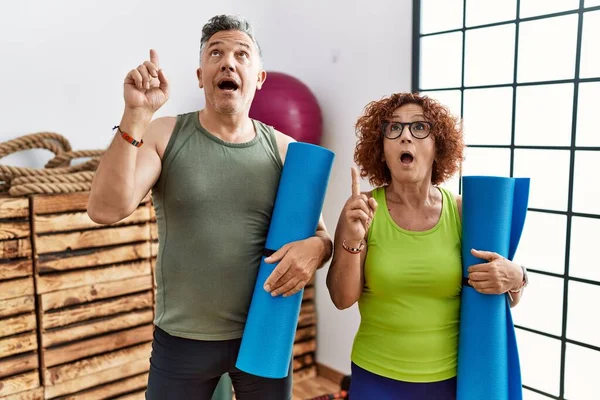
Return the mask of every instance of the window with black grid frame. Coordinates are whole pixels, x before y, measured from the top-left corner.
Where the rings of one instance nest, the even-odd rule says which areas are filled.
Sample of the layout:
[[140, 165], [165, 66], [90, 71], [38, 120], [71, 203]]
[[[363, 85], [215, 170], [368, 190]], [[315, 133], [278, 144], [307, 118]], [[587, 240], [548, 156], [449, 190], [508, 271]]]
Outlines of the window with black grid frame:
[[[600, 92], [600, 0], [414, 0], [413, 90], [438, 99], [463, 119], [467, 150], [462, 175], [526, 176], [531, 178], [530, 206], [524, 231], [515, 260], [529, 267], [531, 283], [521, 302], [513, 311], [517, 331], [525, 399], [600, 399], [600, 265], [597, 254], [600, 225]], [[446, 186], [460, 193], [460, 176], [456, 176]]]

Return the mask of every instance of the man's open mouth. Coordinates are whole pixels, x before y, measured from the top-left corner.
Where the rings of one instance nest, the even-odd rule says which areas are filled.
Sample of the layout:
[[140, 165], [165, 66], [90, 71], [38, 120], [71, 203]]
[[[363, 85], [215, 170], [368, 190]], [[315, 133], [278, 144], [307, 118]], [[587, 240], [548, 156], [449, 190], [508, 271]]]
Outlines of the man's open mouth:
[[224, 78], [226, 79], [221, 80], [218, 84], [219, 89], [226, 91], [236, 91], [239, 87], [239, 86], [234, 80], [229, 78]]

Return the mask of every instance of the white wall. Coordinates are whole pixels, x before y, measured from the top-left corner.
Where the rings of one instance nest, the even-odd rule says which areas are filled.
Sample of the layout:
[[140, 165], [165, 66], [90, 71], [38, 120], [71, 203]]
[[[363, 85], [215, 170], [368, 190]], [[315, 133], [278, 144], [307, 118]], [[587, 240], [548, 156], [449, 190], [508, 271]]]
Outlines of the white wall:
[[[172, 0], [168, 2], [156, 0], [20, 0], [13, 2], [3, 2], [0, 8], [0, 76], [2, 80], [0, 95], [0, 142], [25, 134], [41, 131], [54, 131], [67, 137], [75, 149], [105, 148], [113, 137], [112, 127], [119, 123], [123, 108], [122, 84], [127, 72], [148, 59], [151, 46], [158, 51], [162, 66], [171, 84], [171, 98], [156, 115], [171, 115], [201, 108], [204, 103], [203, 93], [197, 86], [198, 51], [202, 25], [212, 16], [219, 13], [241, 13], [260, 25], [269, 9], [270, 0], [248, 2], [240, 0], [220, 0], [216, 2]], [[2, 163], [41, 167], [52, 154], [44, 150], [3, 159]], [[263, 2], [266, 7], [256, 7]]]
[[[366, 104], [394, 92], [410, 90], [412, 27], [412, 0], [330, 1], [308, 0], [284, 4], [275, 0], [222, 0], [218, 2], [173, 0], [169, 2], [155, 0], [133, 1], [20, 0], [3, 4], [0, 10], [0, 76], [3, 80], [0, 101], [0, 141], [39, 131], [55, 131], [68, 137], [74, 149], [104, 148], [112, 138], [111, 128], [119, 122], [123, 106], [122, 81], [128, 71], [147, 59], [150, 46], [158, 50], [163, 70], [171, 81], [171, 98], [157, 115], [171, 115], [203, 107], [203, 93], [197, 88], [195, 75], [202, 24], [213, 15], [219, 13], [239, 13], [252, 21], [264, 52], [266, 69], [292, 74], [308, 85], [314, 92], [321, 106], [324, 119], [323, 145], [337, 154], [324, 209], [326, 223], [333, 235], [339, 213], [350, 193], [350, 170], [355, 142], [354, 124]], [[332, 305], [325, 285], [326, 267], [317, 273], [318, 341], [318, 361], [345, 373], [350, 373], [349, 356], [353, 338], [359, 323], [357, 307], [341, 312]], [[1, 163], [41, 167], [51, 155], [46, 150], [4, 158]]]
[[[325, 1], [311, 0], [293, 3], [293, 7], [285, 5], [276, 6], [274, 17], [264, 22], [271, 30], [262, 29], [261, 44], [264, 51], [267, 70], [276, 70], [292, 74], [308, 85], [314, 92], [322, 109], [324, 120], [323, 145], [337, 153], [324, 208], [325, 222], [333, 236], [339, 214], [351, 191], [350, 168], [353, 163], [353, 151], [356, 140], [354, 124], [368, 102], [396, 92], [410, 90], [412, 50], [412, 0], [389, 0], [353, 1], [333, 0]], [[350, 374], [350, 352], [353, 339], [360, 320], [356, 306], [344, 311], [337, 310], [332, 304], [325, 283], [326, 267], [317, 273], [318, 347], [317, 361], [342, 372]], [[369, 188], [368, 182], [363, 182], [364, 191]]]

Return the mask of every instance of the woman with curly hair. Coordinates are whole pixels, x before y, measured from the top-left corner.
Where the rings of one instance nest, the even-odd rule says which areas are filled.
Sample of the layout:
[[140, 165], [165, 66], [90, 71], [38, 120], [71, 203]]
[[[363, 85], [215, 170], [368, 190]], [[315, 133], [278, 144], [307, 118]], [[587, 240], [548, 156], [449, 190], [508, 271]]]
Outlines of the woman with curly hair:
[[[354, 157], [361, 170], [360, 175], [368, 178], [375, 189], [366, 193], [360, 193], [359, 171], [352, 167], [352, 193], [341, 213], [335, 235], [335, 252], [327, 277], [327, 285], [334, 304], [340, 309], [346, 309], [358, 301], [361, 323], [354, 340], [351, 358], [352, 380], [350, 394], [351, 400], [424, 399], [455, 399], [461, 288], [462, 284], [461, 235], [462, 202], [460, 197], [439, 186], [459, 170], [463, 157], [464, 143], [459, 121], [443, 106], [433, 99], [415, 94], [401, 93], [369, 104], [357, 124], [358, 141]], [[485, 261], [469, 269], [469, 284], [482, 293], [503, 293], [511, 291], [511, 307], [517, 304], [524, 281], [524, 269], [493, 252], [472, 250], [474, 256]]]

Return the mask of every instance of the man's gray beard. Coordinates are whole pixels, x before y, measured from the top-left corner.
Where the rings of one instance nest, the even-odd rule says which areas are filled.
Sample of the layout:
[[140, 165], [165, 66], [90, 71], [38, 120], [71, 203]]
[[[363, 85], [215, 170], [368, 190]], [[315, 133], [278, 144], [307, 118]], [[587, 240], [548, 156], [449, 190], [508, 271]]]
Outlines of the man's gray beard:
[[237, 109], [236, 107], [228, 105], [229, 106], [223, 107], [218, 107], [217, 111], [221, 114], [231, 115], [236, 113]]
[[228, 102], [222, 105], [217, 102], [217, 104], [215, 104], [215, 108], [218, 113], [228, 115], [235, 114], [238, 110], [238, 105], [234, 102]]

